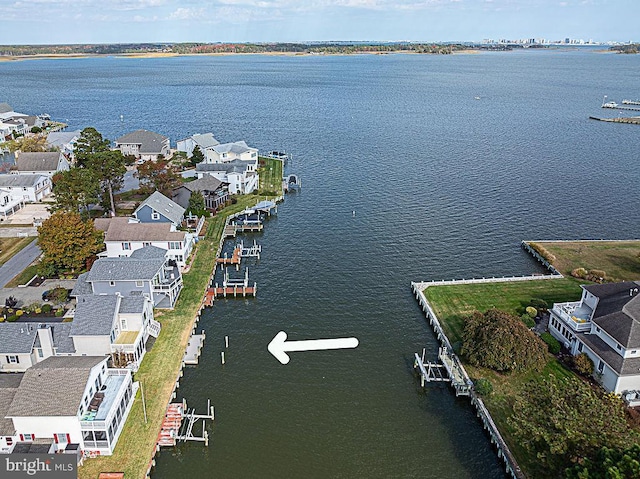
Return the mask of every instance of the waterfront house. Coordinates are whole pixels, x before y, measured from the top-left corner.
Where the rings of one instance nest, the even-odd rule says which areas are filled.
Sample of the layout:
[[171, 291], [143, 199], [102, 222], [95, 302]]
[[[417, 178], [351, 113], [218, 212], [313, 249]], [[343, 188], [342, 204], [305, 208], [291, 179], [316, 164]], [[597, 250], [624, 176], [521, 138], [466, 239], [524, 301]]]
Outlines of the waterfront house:
[[178, 187], [173, 190], [173, 200], [178, 204], [184, 208], [188, 208], [189, 203], [192, 193], [196, 192], [200, 192], [203, 196], [205, 203], [205, 207], [211, 211], [215, 211], [226, 203], [229, 198], [228, 184], [223, 182], [211, 175], [205, 175], [200, 178], [193, 181], [187, 182]]
[[15, 169], [12, 173], [23, 175], [43, 175], [51, 178], [56, 172], [69, 170], [70, 166], [69, 162], [65, 157], [62, 152], [18, 152]]
[[613, 283], [584, 285], [582, 297], [578, 302], [555, 303], [550, 311], [549, 331], [574, 355], [585, 352], [594, 363], [594, 375], [606, 390], [617, 394], [632, 393], [640, 390], [640, 294], [640, 282]]
[[196, 165], [196, 170], [198, 178], [202, 178], [206, 175], [212, 176], [220, 181], [228, 184], [228, 190], [230, 194], [249, 194], [258, 188], [259, 184], [259, 176], [257, 172], [257, 160], [247, 161], [235, 159], [227, 163], [200, 163]]
[[151, 246], [144, 246], [143, 248], [133, 251], [129, 257], [109, 258], [100, 258], [94, 262], [89, 272], [80, 275], [70, 295], [77, 297], [83, 294], [104, 295], [145, 296], [151, 299], [154, 307], [172, 309], [179, 295], [183, 285], [181, 272], [176, 262], [166, 257], [166, 250]]
[[115, 149], [120, 150], [123, 155], [132, 155], [141, 161], [156, 160], [159, 156], [166, 157], [170, 152], [169, 138], [160, 134], [146, 130], [141, 129], [127, 134], [115, 140]]
[[167, 222], [172, 224], [176, 229], [180, 227], [184, 217], [185, 209], [161, 193], [156, 191], [143, 201], [134, 212], [132, 216], [142, 223], [158, 223]]
[[[27, 444], [45, 440], [49, 443], [48, 452], [82, 452], [88, 455], [108, 455], [112, 454], [132, 405], [138, 385], [132, 381], [131, 371], [127, 369], [112, 369], [107, 367], [108, 358], [103, 356], [82, 356], [70, 357], [52, 356], [35, 365], [24, 373], [17, 387], [9, 388], [9, 393], [0, 394], [0, 411], [4, 412], [0, 435], [10, 430], [6, 420], [11, 420], [13, 431], [11, 449], [15, 451], [17, 443]], [[6, 409], [6, 398], [12, 396], [9, 406]]]
[[220, 144], [214, 137], [212, 133], [206, 133], [204, 134], [195, 134], [190, 137], [177, 142], [177, 150], [185, 152], [188, 158], [192, 157], [194, 148], [197, 146], [204, 155], [205, 159], [209, 158], [209, 153], [214, 147]]
[[237, 141], [237, 142], [221, 144], [216, 145], [207, 150], [205, 158], [205, 163], [227, 163], [235, 160], [248, 161], [257, 161], [258, 157], [258, 149], [250, 147], [243, 141]]
[[12, 452], [16, 443], [16, 432], [11, 419], [5, 417], [22, 379], [24, 374], [15, 373], [13, 374], [0, 374], [0, 454], [7, 454]]
[[11, 197], [19, 200], [24, 203], [34, 203], [40, 201], [52, 192], [52, 183], [50, 177], [42, 174], [28, 175], [0, 174], [0, 189], [7, 191]]
[[105, 232], [104, 239], [106, 250], [98, 255], [110, 258], [125, 257], [131, 256], [133, 252], [147, 246], [153, 246], [165, 250], [167, 259], [175, 261], [180, 268], [184, 267], [193, 247], [195, 240], [193, 234], [177, 230], [172, 222], [142, 223], [134, 218], [118, 217], [98, 218], [94, 221], [95, 228]]
[[76, 130], [74, 131], [59, 131], [51, 132], [47, 135], [46, 142], [49, 147], [54, 148], [60, 151], [68, 158], [72, 160], [74, 159], [74, 152], [77, 141], [81, 135], [81, 130]]
[[71, 323], [38, 324], [34, 322], [6, 323], [0, 323], [0, 373], [6, 373], [23, 372], [39, 362], [53, 355], [68, 355], [75, 354], [75, 347], [69, 336], [71, 329]]
[[76, 296], [76, 306], [69, 335], [72, 340], [77, 355], [100, 355], [111, 356], [113, 365], [117, 367], [129, 367], [136, 371], [146, 352], [146, 344], [150, 336], [157, 337], [160, 331], [160, 324], [153, 319], [153, 306], [150, 298], [142, 295], [124, 297], [119, 294], [111, 295], [96, 295], [88, 294]]

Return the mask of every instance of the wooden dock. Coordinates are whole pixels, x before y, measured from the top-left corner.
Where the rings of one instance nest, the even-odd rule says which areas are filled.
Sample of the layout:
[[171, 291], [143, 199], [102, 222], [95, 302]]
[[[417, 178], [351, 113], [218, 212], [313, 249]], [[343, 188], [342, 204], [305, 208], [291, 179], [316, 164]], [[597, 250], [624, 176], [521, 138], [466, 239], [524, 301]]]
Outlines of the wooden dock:
[[213, 299], [221, 297], [225, 298], [230, 297], [255, 297], [257, 293], [257, 286], [255, 282], [253, 286], [238, 285], [222, 287], [216, 285], [214, 288], [208, 288], [205, 297], [205, 302], [213, 304]]
[[176, 444], [182, 422], [183, 414], [182, 403], [170, 403], [167, 408], [158, 438], [157, 445], [161, 447], [168, 446], [175, 446]]
[[232, 237], [236, 237], [237, 233], [236, 225], [234, 224], [227, 224], [224, 229], [222, 237], [222, 241], [226, 238]]
[[199, 357], [204, 344], [204, 341], [206, 336], [204, 332], [201, 334], [195, 334], [190, 337], [183, 359], [184, 364], [191, 365], [197, 365], [199, 361]]
[[623, 123], [628, 124], [640, 124], [640, 117], [630, 117], [608, 118], [601, 118], [593, 116], [589, 116], [589, 119], [605, 122]]
[[263, 229], [263, 224], [256, 222], [252, 222], [250, 223], [244, 223], [234, 224], [236, 233], [241, 232], [239, 233], [254, 232], [261, 232]]
[[223, 257], [219, 257], [215, 260], [217, 264], [228, 265], [240, 265], [243, 249], [241, 244], [238, 244], [234, 249], [231, 258], [228, 258], [226, 252]]

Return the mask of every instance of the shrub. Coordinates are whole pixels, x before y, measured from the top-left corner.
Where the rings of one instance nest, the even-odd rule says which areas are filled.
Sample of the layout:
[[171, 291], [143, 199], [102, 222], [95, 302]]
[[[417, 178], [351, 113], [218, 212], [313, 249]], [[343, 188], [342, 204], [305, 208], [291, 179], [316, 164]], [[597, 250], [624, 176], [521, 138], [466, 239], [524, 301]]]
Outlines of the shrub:
[[478, 378], [474, 383], [475, 391], [479, 394], [483, 396], [487, 396], [491, 394], [493, 390], [492, 384], [489, 379], [483, 378]]
[[543, 299], [539, 298], [532, 298], [529, 305], [535, 308], [539, 311], [543, 311], [547, 310], [549, 306], [547, 302]]
[[36, 302], [34, 302], [30, 304], [24, 309], [29, 312], [37, 312], [37, 311], [40, 307], [40, 303]]
[[0, 323], [5, 321], [5, 320], [4, 316], [0, 316]]
[[48, 297], [52, 302], [57, 303], [63, 303], [67, 302], [69, 293], [67, 289], [61, 287], [57, 287], [49, 291]]
[[9, 316], [7, 319], [8, 322], [13, 322], [17, 321], [18, 317], [17, 315], [11, 315], [13, 316]]
[[521, 315], [520, 319], [521, 319], [528, 328], [533, 328], [535, 325], [535, 321], [532, 316], [529, 316], [531, 315], [524, 313], [526, 314]]
[[44, 304], [41, 309], [43, 313], [49, 313], [51, 311], [52, 307], [50, 304]]
[[589, 271], [589, 275], [593, 281], [604, 281], [606, 278], [606, 272], [603, 270], [598, 270], [594, 269]]
[[38, 308], [35, 308], [34, 312], [37, 314], [43, 313], [42, 312], [42, 308], [40, 307], [36, 307]]
[[581, 267], [575, 269], [571, 272], [571, 276], [572, 276], [576, 278], [584, 279], [586, 278], [588, 273], [586, 269]]
[[561, 343], [548, 332], [543, 332], [540, 337], [547, 344], [549, 352], [554, 355], [558, 355], [562, 347]]
[[24, 311], [19, 309], [19, 310], [16, 311], [15, 315], [19, 317], [23, 315], [24, 313]]
[[529, 243], [530, 246], [544, 259], [549, 263], [553, 263], [556, 259], [555, 255], [554, 255], [548, 251], [545, 247], [537, 243]]
[[63, 309], [58, 309], [57, 311], [56, 309], [55, 315], [56, 317], [60, 317], [64, 315], [64, 313], [65, 313]]
[[531, 306], [527, 306], [525, 310], [526, 313], [533, 318], [535, 318], [536, 317], [538, 312], [537, 309]]
[[572, 362], [573, 366], [578, 373], [585, 376], [589, 376], [593, 374], [594, 370], [594, 366], [593, 362], [586, 353], [581, 353], [573, 357]]

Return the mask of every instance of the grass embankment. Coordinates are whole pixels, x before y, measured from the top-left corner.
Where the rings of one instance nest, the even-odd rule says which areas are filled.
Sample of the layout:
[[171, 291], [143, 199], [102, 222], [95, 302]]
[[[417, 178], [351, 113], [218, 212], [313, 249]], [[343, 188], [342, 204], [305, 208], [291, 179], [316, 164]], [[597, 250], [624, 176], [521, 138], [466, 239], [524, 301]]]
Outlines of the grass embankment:
[[[429, 287], [425, 292], [426, 296], [439, 319], [452, 344], [460, 340], [466, 316], [476, 310], [483, 312], [493, 307], [520, 316], [533, 297], [543, 299], [549, 303], [580, 300], [581, 290], [579, 281], [569, 278], [548, 280], [442, 286]], [[463, 361], [468, 372], [473, 379], [484, 378], [489, 380], [493, 387], [493, 394], [482, 397], [500, 431], [527, 477], [548, 477], [548, 471], [540, 470], [538, 463], [514, 438], [506, 418], [511, 415], [514, 398], [521, 395], [524, 385], [533, 380], [537, 381], [549, 375], [564, 377], [574, 374], [550, 354], [548, 362], [542, 373], [534, 372], [503, 374], [484, 368], [473, 367]]]
[[17, 253], [28, 245], [35, 240], [35, 237], [31, 237], [17, 238], [10, 237], [6, 238], [0, 238], [0, 265], [4, 264]]
[[124, 472], [127, 478], [143, 479], [153, 453], [160, 428], [180, 367], [197, 312], [200, 306], [212, 271], [215, 263], [216, 251], [223, 229], [226, 217], [256, 203], [255, 196], [239, 197], [237, 204], [226, 208], [208, 220], [205, 239], [199, 242], [191, 270], [183, 276], [184, 286], [174, 311], [164, 312], [156, 318], [162, 323], [162, 331], [151, 351], [147, 353], [134, 379], [141, 382], [144, 389], [148, 422], [145, 424], [140, 394], [138, 394], [118, 442], [115, 452], [112, 456], [86, 460], [84, 465], [79, 469], [79, 479], [95, 479], [100, 472]]
[[545, 280], [489, 283], [465, 284], [430, 287], [426, 290], [425, 294], [436, 314], [441, 321], [446, 334], [452, 344], [460, 340], [466, 317], [475, 311], [485, 312], [489, 309], [494, 308], [519, 316], [524, 313], [524, 309], [529, 303], [532, 298], [539, 298], [544, 300], [550, 305], [555, 302], [576, 301], [580, 299], [582, 291], [579, 285], [581, 281], [571, 278]]
[[535, 242], [531, 244], [537, 244], [542, 246], [555, 257], [551, 264], [564, 275], [568, 275], [577, 268], [584, 268], [589, 271], [594, 270], [601, 270], [605, 272], [608, 281], [627, 281], [640, 279], [640, 241], [571, 241], [569, 242]]
[[275, 159], [263, 157], [259, 157], [259, 162], [261, 165], [258, 170], [260, 178], [260, 184], [259, 189], [261, 194], [274, 193], [280, 196], [282, 189], [283, 167], [283, 162]]

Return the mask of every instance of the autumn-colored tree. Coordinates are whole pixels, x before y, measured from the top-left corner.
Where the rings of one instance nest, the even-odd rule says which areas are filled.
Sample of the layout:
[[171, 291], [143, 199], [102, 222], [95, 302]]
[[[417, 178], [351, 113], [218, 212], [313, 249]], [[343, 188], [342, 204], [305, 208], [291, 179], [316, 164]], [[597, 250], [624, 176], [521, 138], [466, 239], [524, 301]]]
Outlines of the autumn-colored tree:
[[55, 197], [54, 210], [83, 211], [85, 215], [88, 215], [89, 209], [89, 205], [97, 203], [100, 197], [100, 183], [93, 170], [84, 168], [72, 168], [66, 171], [57, 173], [52, 177], [53, 185], [53, 189]]
[[501, 372], [535, 370], [541, 370], [546, 362], [546, 345], [539, 337], [529, 330], [519, 318], [493, 308], [484, 313], [476, 312], [466, 321], [462, 337], [462, 345], [461, 352], [471, 364], [492, 369]]
[[46, 141], [46, 137], [43, 135], [34, 135], [30, 136], [24, 136], [8, 142], [7, 145], [10, 151], [33, 152], [44, 152], [50, 150], [47, 145]]
[[106, 152], [110, 150], [110, 143], [108, 139], [104, 139], [101, 133], [92, 127], [87, 127], [82, 130], [79, 138], [76, 142], [74, 152], [77, 164], [82, 167], [87, 165], [90, 159], [95, 153]]
[[87, 260], [91, 258], [104, 248], [103, 237], [103, 232], [97, 231], [94, 227], [93, 220], [83, 221], [79, 213], [60, 210], [53, 213], [38, 229], [38, 243], [43, 252], [44, 257], [42, 263], [45, 268], [57, 272], [70, 271], [75, 272], [81, 270], [86, 264]]
[[180, 184], [180, 179], [166, 159], [160, 159], [156, 161], [146, 161], [138, 166], [136, 175], [140, 182], [141, 188], [148, 193], [158, 190], [157, 191], [170, 198], [172, 197], [172, 190]]
[[520, 394], [516, 396], [513, 408], [513, 413], [508, 422], [519, 445], [524, 448], [535, 458], [540, 470], [545, 472], [544, 477], [560, 477], [566, 468], [581, 461], [585, 458], [593, 458], [602, 446], [619, 449], [639, 441], [639, 434], [627, 424], [623, 401], [614, 394], [598, 390], [574, 376], [560, 378], [551, 374], [545, 378], [534, 380], [526, 384]]

